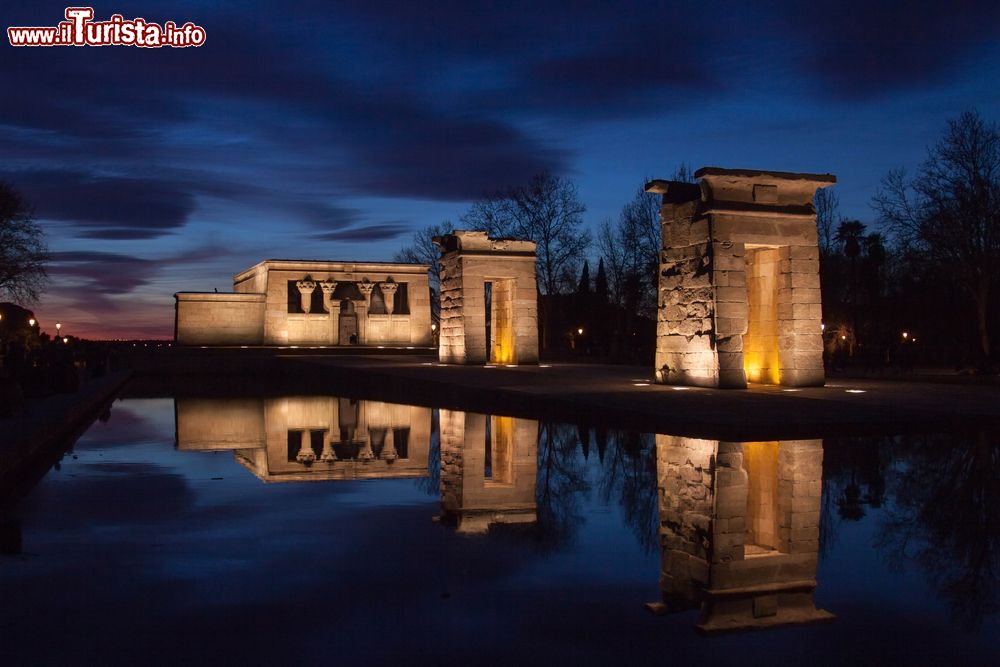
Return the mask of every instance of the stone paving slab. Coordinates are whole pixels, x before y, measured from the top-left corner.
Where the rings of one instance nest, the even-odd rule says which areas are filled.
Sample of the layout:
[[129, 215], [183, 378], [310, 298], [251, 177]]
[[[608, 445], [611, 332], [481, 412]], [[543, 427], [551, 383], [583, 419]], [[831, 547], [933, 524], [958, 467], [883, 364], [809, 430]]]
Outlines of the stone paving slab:
[[821, 437], [836, 435], [869, 435], [903, 432], [1000, 428], [1000, 384], [948, 384], [866, 379], [831, 379], [826, 387], [793, 389], [754, 384], [747, 391], [673, 387], [653, 384], [651, 368], [581, 364], [544, 364], [540, 366], [504, 367], [443, 366], [424, 358], [373, 358], [301, 356], [279, 359], [290, 376], [301, 375], [303, 387], [319, 384], [331, 390], [384, 400], [518, 416], [554, 419], [696, 437], [730, 440], [761, 440]]

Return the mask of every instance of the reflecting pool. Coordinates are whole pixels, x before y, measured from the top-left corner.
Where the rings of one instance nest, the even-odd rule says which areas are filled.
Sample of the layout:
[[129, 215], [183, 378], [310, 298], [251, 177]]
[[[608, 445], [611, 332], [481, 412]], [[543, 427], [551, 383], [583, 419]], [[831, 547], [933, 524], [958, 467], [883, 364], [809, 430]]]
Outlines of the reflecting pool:
[[616, 430], [330, 396], [289, 396], [272, 398], [124, 399], [90, 429], [25, 498], [0, 510], [0, 639], [4, 664], [98, 663], [587, 664], [696, 660], [698, 664], [871, 663], [891, 661], [991, 664], [998, 659], [997, 577], [1000, 566], [1000, 444], [986, 433], [748, 442], [731, 442]]

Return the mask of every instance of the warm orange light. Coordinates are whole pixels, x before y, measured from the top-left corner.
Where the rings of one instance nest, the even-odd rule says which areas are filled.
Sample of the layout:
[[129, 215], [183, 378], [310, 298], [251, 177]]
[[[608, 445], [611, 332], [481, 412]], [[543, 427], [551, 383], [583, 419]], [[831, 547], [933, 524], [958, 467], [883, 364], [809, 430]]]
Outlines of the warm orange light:
[[578, 335], [583, 335], [584, 331], [582, 327], [580, 328], [578, 328], [577, 331]]
[[437, 325], [433, 323], [431, 325], [431, 329], [432, 331], [436, 331], [437, 327]]
[[68, 337], [64, 337], [62, 340], [64, 344], [68, 344], [69, 341]]
[[841, 338], [842, 340], [846, 340], [846, 335], [842, 335]]
[[35, 319], [31, 318], [30, 320], [29, 318], [29, 326], [34, 327], [35, 323], [36, 323]]
[[906, 331], [902, 332], [902, 337], [904, 340], [908, 338], [909, 336], [908, 332], [904, 332]]

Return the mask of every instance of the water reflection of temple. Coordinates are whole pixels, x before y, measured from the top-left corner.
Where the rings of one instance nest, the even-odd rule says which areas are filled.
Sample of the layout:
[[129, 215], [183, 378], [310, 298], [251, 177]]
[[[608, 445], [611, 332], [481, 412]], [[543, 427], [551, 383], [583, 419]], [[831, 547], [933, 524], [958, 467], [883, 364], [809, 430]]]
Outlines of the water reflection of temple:
[[663, 543], [661, 583], [664, 603], [669, 610], [701, 607], [700, 629], [707, 632], [769, 627], [826, 620], [834, 616], [813, 604], [819, 548], [820, 497], [822, 489], [823, 444], [821, 440], [800, 440], [777, 442], [724, 442], [660, 435], [656, 437], [657, 476], [660, 493], [660, 536]]
[[492, 416], [456, 411], [440, 410], [441, 446], [441, 500], [444, 520], [455, 525], [460, 533], [486, 532], [491, 525], [499, 523], [532, 523], [537, 519], [535, 492], [537, 464], [538, 423], [534, 420]]
[[270, 399], [176, 399], [177, 447], [183, 450], [232, 450], [238, 462], [266, 482], [375, 478], [426, 477], [431, 426], [431, 409], [373, 401], [321, 396]]
[[661, 586], [664, 610], [701, 608], [699, 630], [715, 632], [814, 622], [833, 618], [832, 614], [816, 608], [813, 600], [818, 559], [823, 448], [820, 440], [736, 443], [657, 435], [656, 444], [662, 550]]

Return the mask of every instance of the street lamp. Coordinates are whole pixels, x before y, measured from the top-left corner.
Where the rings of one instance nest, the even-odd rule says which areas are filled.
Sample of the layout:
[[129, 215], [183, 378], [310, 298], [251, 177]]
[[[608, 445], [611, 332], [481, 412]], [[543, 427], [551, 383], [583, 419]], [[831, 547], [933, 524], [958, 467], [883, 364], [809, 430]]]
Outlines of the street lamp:
[[577, 329], [577, 334], [579, 335], [583, 335], [584, 331], [582, 327], [581, 327]]
[[56, 326], [57, 331], [57, 335], [58, 335], [61, 329], [61, 323], [57, 322], [55, 326]]
[[29, 321], [29, 326], [33, 328], [35, 325], [36, 321], [34, 318], [30, 318]]
[[909, 336], [908, 332], [904, 331], [903, 333], [902, 331], [902, 338], [905, 340], [909, 338]]

